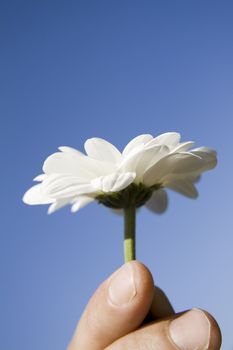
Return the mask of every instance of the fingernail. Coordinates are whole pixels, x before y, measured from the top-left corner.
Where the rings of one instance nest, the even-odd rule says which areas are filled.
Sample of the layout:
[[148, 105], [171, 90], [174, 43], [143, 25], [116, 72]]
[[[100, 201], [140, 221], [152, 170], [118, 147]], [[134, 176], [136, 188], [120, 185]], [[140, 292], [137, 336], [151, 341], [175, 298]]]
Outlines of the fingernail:
[[210, 323], [207, 317], [203, 311], [198, 309], [192, 309], [181, 316], [173, 320], [170, 324], [169, 329], [171, 338], [178, 348], [182, 350], [207, 350], [209, 346], [210, 336]]
[[132, 301], [132, 300], [135, 296], [137, 292], [136, 289], [134, 273], [132, 265], [130, 263], [126, 263], [128, 264], [123, 265], [115, 274], [110, 282], [109, 289], [109, 299], [111, 303], [117, 306], [121, 306], [127, 304]]

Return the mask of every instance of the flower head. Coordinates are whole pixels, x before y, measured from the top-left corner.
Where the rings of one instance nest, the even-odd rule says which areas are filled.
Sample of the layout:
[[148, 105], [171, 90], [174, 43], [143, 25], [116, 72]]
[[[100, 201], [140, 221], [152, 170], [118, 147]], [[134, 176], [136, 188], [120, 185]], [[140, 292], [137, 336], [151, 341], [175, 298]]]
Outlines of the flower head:
[[195, 142], [180, 142], [180, 134], [175, 132], [169, 132], [155, 137], [146, 133], [136, 137], [127, 144], [122, 153], [112, 144], [102, 138], [92, 138], [87, 140], [84, 145], [86, 154], [69, 147], [59, 147], [60, 152], [54, 153], [45, 160], [43, 167], [43, 173], [33, 180], [41, 182], [28, 190], [23, 197], [24, 202], [31, 205], [42, 204], [50, 204], [48, 212], [51, 213], [68, 204], [72, 204], [71, 211], [75, 212], [95, 199], [105, 205], [114, 209], [124, 208], [133, 204], [136, 208], [145, 204], [150, 210], [161, 213], [167, 208], [167, 196], [165, 188], [169, 188], [191, 198], [196, 198], [198, 194], [195, 184], [203, 172], [214, 168], [217, 162], [215, 151], [206, 147], [192, 148]]

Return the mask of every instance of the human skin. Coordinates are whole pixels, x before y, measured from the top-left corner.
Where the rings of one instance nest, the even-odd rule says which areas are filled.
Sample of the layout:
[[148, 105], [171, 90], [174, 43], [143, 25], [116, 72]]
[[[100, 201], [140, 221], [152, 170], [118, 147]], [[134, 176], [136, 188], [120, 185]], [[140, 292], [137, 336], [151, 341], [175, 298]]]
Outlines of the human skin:
[[221, 343], [221, 333], [218, 324], [208, 312], [196, 308], [176, 314], [164, 292], [155, 286], [151, 273], [144, 265], [137, 261], [132, 261], [125, 264], [100, 285], [88, 303], [78, 324], [72, 339], [69, 344], [67, 350], [182, 350], [219, 350]]

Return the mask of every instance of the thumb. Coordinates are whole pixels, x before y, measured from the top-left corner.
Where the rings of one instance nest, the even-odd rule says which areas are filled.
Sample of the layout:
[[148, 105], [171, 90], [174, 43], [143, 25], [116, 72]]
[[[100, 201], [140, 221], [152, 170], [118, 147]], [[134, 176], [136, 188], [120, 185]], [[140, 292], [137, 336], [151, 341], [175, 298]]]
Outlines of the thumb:
[[154, 293], [154, 286], [151, 274], [147, 268], [142, 264], [136, 261], [132, 261], [125, 264], [105, 281], [97, 290], [89, 302], [83, 314], [70, 344], [67, 350], [101, 350], [119, 338], [134, 330], [140, 325], [150, 309]]

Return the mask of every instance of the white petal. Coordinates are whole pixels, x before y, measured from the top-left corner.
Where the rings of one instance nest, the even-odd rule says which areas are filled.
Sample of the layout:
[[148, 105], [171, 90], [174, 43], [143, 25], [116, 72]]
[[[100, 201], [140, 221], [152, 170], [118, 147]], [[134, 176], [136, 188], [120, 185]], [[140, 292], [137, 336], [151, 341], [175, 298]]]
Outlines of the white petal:
[[48, 210], [48, 214], [52, 214], [53, 213], [59, 209], [70, 203], [73, 200], [70, 198], [64, 198], [66, 199], [61, 199], [57, 200], [49, 206]]
[[46, 179], [43, 182], [42, 186], [45, 191], [53, 192], [53, 190], [59, 190], [67, 186], [74, 184], [85, 184], [89, 183], [89, 181], [85, 181], [84, 179], [74, 175], [66, 174], [52, 173], [54, 174], [47, 175]]
[[144, 173], [143, 181], [145, 185], [150, 186], [157, 183], [162, 183], [166, 178], [166, 176], [170, 176], [172, 174], [178, 174], [182, 175], [189, 174], [191, 175], [193, 171], [194, 172], [198, 171], [202, 168], [203, 164], [203, 160], [196, 156], [191, 153], [171, 153], [163, 158], [148, 170]]
[[185, 180], [177, 180], [170, 183], [164, 184], [171, 189], [184, 195], [190, 198], [197, 198], [198, 196], [198, 192], [196, 188], [192, 182], [184, 179]]
[[43, 171], [47, 174], [57, 173], [72, 174], [83, 178], [86, 180], [95, 178], [97, 176], [106, 175], [114, 171], [116, 167], [112, 164], [104, 162], [102, 162], [86, 156], [77, 154], [70, 152], [57, 152], [48, 157], [45, 161], [43, 167]]
[[119, 175], [112, 187], [111, 190], [111, 192], [114, 192], [119, 191], [125, 188], [131, 184], [134, 180], [136, 176], [137, 175], [133, 172], [127, 172], [129, 173], [124, 173]]
[[80, 156], [84, 156], [84, 154], [78, 150], [74, 148], [67, 146], [61, 146], [57, 148], [59, 149], [59, 150], [65, 153], [69, 153]]
[[122, 153], [123, 156], [127, 156], [135, 147], [146, 144], [148, 142], [153, 139], [153, 136], [149, 134], [143, 134], [136, 137], [129, 142], [124, 149]]
[[44, 180], [45, 180], [45, 179], [47, 175], [45, 174], [41, 174], [37, 176], [33, 179], [33, 181], [37, 181], [40, 182]]
[[118, 169], [119, 171], [126, 172], [135, 172], [137, 165], [141, 157], [142, 153], [144, 150], [144, 145], [138, 145], [130, 152], [125, 156], [124, 156], [119, 164]]
[[173, 154], [175, 152], [184, 152], [188, 150], [193, 147], [194, 143], [193, 141], [189, 141], [181, 143], [178, 146], [173, 149], [172, 150]]
[[56, 192], [64, 189], [70, 186], [76, 185], [87, 184], [88, 182], [79, 177], [66, 174], [58, 174], [54, 173], [54, 174], [47, 175], [47, 177], [44, 181], [42, 185], [42, 189], [44, 193], [48, 193], [52, 194]]
[[[86, 157], [81, 156], [70, 153], [60, 152], [56, 152], [49, 156], [45, 161], [43, 167], [43, 171], [47, 174], [59, 173], [70, 174], [86, 178], [91, 178], [92, 173], [90, 173], [89, 169], [84, 166], [83, 158], [85, 159]], [[82, 159], [81, 161], [79, 160]]]
[[139, 145], [132, 150], [128, 155], [123, 158], [121, 163], [119, 165], [119, 170], [123, 172], [136, 172], [137, 176], [137, 181], [141, 181], [141, 178], [145, 171], [154, 164], [167, 154], [168, 154], [169, 150], [168, 146], [160, 145], [156, 144], [149, 147], [147, 145]]
[[169, 147], [173, 147], [177, 146], [180, 140], [180, 134], [176, 132], [166, 132], [168, 133], [164, 133], [156, 137], [153, 142], [157, 142], [159, 144], [165, 145]]
[[93, 197], [83, 196], [79, 196], [78, 198], [72, 206], [71, 209], [72, 212], [76, 212], [85, 206], [95, 200], [94, 199]]
[[83, 185], [76, 185], [65, 188], [62, 190], [51, 195], [52, 196], [55, 198], [63, 198], [76, 196], [88, 194], [96, 192], [90, 184], [85, 184]]
[[91, 138], [86, 141], [84, 145], [85, 150], [88, 156], [98, 160], [112, 163], [116, 163], [120, 160], [121, 156], [121, 154], [119, 150], [113, 145], [107, 141], [103, 139], [99, 138]]
[[83, 180], [78, 177], [72, 176], [73, 175], [59, 174], [52, 174], [47, 177], [47, 178], [42, 184], [42, 191], [50, 197], [58, 199], [59, 198], [61, 198], [74, 197], [81, 194], [94, 192], [93, 188], [89, 182], [83, 182]]
[[154, 191], [151, 197], [146, 203], [146, 207], [152, 211], [160, 214], [164, 212], [167, 208], [168, 204], [168, 197], [166, 191], [162, 189], [160, 189], [155, 191]]
[[136, 174], [131, 172], [127, 172], [129, 173], [114, 173], [110, 175], [101, 177], [95, 179], [91, 181], [92, 186], [97, 190], [95, 191], [110, 192], [116, 192], [121, 190], [125, 188], [131, 183], [134, 181]]
[[42, 190], [41, 184], [37, 184], [29, 189], [24, 195], [22, 200], [23, 200], [24, 203], [31, 205], [48, 204], [53, 202], [55, 200], [51, 198], [43, 193]]
[[199, 181], [201, 176], [199, 171], [195, 172], [189, 173], [170, 173], [166, 175], [161, 179], [161, 183], [165, 186], [167, 186], [168, 183], [170, 183], [178, 181], [182, 181], [187, 180], [193, 183], [197, 183]]
[[217, 164], [217, 154], [215, 150], [210, 149], [206, 147], [201, 147], [191, 150], [191, 153], [196, 154], [194, 155], [200, 156], [203, 160], [203, 166], [202, 171], [210, 170], [210, 169], [214, 168]]
[[135, 171], [136, 171], [138, 180], [141, 181], [143, 176], [146, 171], [161, 159], [166, 156], [169, 152], [169, 148], [167, 146], [161, 145], [157, 145], [150, 148], [147, 148], [143, 151], [142, 151], [140, 156], [137, 162]]

